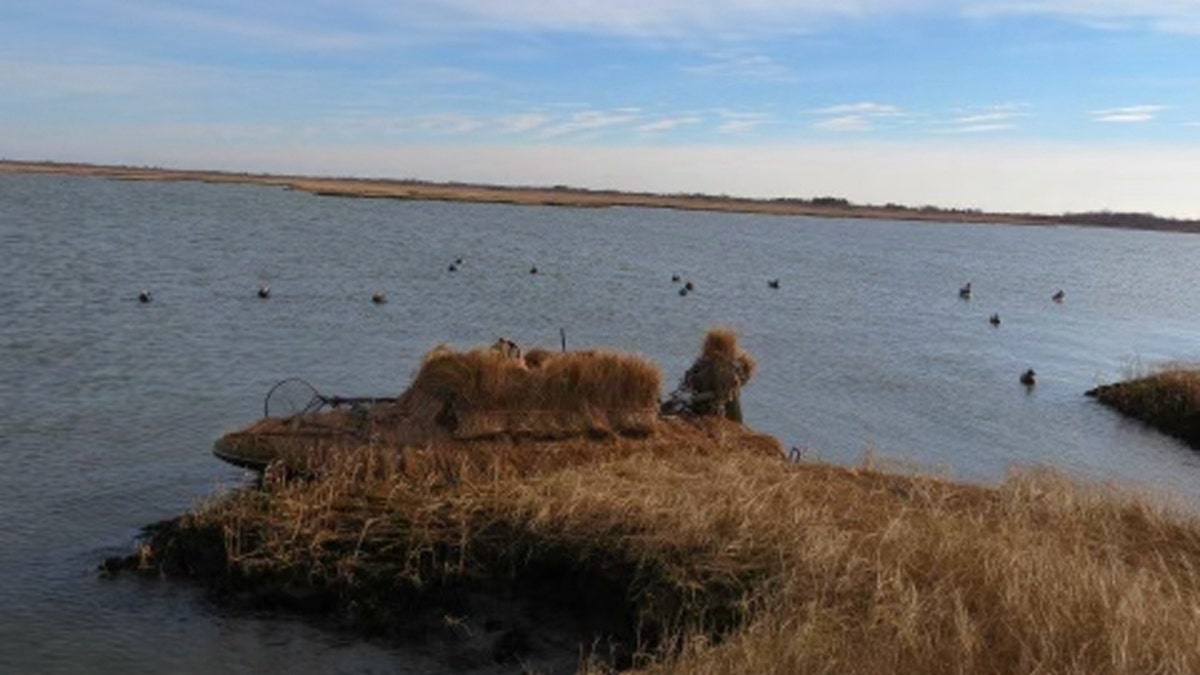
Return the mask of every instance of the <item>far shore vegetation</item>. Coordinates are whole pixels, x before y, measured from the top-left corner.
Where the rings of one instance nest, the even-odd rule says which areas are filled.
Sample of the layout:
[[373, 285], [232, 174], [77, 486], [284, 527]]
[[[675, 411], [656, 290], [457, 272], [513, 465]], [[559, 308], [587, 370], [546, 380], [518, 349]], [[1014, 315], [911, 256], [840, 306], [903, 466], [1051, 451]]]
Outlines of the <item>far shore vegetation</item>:
[[192, 181], [275, 185], [325, 196], [478, 202], [580, 207], [628, 206], [778, 215], [798, 215], [818, 217], [1038, 225], [1071, 225], [1188, 232], [1200, 232], [1200, 220], [1167, 218], [1147, 213], [1129, 213], [1105, 211], [1057, 214], [1002, 213], [924, 205], [918, 206], [898, 204], [860, 205], [839, 197], [757, 199], [705, 194], [662, 194], [585, 189], [561, 185], [549, 187], [484, 185], [461, 183], [437, 183], [418, 180], [286, 175], [55, 162], [0, 160], [0, 172], [46, 173], [99, 176], [123, 180]]

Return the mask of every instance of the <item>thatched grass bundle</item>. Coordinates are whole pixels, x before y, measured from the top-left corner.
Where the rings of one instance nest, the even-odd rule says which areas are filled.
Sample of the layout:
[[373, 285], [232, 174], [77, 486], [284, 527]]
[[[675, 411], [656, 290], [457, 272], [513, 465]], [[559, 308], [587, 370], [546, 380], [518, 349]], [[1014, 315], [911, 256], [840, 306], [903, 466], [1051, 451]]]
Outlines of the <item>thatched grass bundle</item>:
[[440, 346], [426, 355], [410, 389], [413, 394], [442, 401], [445, 407], [440, 415], [459, 440], [507, 434], [554, 438], [580, 435], [651, 434], [656, 421], [661, 375], [657, 365], [639, 356], [607, 351], [553, 353], [537, 350], [529, 360], [513, 358], [493, 349], [475, 349], [464, 353]]

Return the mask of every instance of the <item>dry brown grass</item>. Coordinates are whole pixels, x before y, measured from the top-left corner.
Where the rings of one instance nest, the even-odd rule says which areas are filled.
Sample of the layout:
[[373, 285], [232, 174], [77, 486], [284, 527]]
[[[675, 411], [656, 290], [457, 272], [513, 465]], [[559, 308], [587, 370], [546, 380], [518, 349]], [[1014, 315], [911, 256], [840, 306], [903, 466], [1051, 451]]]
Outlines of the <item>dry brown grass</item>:
[[221, 532], [228, 568], [245, 581], [267, 577], [336, 590], [344, 605], [366, 615], [396, 604], [397, 594], [461, 583], [505, 584], [527, 568], [553, 566], [624, 590], [631, 621], [644, 638], [640, 667], [655, 673], [1200, 673], [1200, 522], [1140, 499], [1042, 472], [1016, 474], [995, 489], [832, 466], [787, 464], [771, 453], [739, 451], [738, 425], [704, 419], [699, 426], [651, 448], [630, 439], [613, 439], [602, 452], [583, 439], [553, 455], [498, 445], [427, 451], [401, 463], [369, 448], [339, 457], [319, 481], [269, 483], [264, 491], [232, 494], [197, 511], [186, 524], [194, 532]]
[[1124, 382], [1100, 387], [1088, 393], [1103, 403], [1127, 415], [1141, 420], [1166, 433], [1180, 438], [1194, 447], [1200, 448], [1200, 365], [1171, 365], [1145, 376], [1135, 377]]
[[524, 360], [508, 358], [492, 349], [476, 349], [461, 353], [442, 346], [426, 355], [410, 389], [450, 403], [455, 437], [466, 439], [508, 434], [521, 434], [540, 437], [563, 437], [583, 434], [604, 435], [619, 433], [647, 434], [653, 431], [662, 376], [658, 367], [643, 357], [607, 351], [570, 352], [558, 354], [538, 352], [531, 368]]

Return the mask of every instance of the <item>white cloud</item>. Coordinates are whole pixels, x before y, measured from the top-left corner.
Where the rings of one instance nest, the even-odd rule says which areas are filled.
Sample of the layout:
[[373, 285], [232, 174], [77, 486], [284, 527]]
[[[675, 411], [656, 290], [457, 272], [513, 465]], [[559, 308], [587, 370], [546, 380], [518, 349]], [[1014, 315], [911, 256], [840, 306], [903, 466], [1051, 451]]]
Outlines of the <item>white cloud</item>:
[[872, 124], [869, 117], [863, 115], [846, 115], [833, 117], [816, 122], [811, 127], [825, 131], [844, 132], [853, 132], [868, 131], [872, 129]]
[[638, 110], [629, 108], [623, 108], [610, 112], [589, 110], [571, 114], [568, 120], [547, 126], [542, 128], [539, 137], [543, 139], [548, 139], [586, 132], [594, 132], [614, 127], [627, 125], [639, 119]]
[[934, 121], [932, 131], [939, 134], [984, 134], [1008, 131], [1017, 128], [1016, 120], [1029, 116], [1028, 105], [1010, 103], [984, 107], [973, 106], [960, 109], [947, 119], [940, 121]]
[[1154, 120], [1159, 112], [1165, 110], [1167, 106], [1157, 105], [1137, 105], [1133, 106], [1119, 107], [1100, 110], [1093, 110], [1088, 113], [1094, 121], [1104, 123], [1135, 123], [1146, 122]]
[[897, 106], [869, 101], [835, 105], [809, 110], [808, 114], [825, 117], [811, 124], [814, 129], [832, 132], [861, 132], [873, 130], [877, 119], [899, 117], [904, 114]]
[[439, 25], [449, 30], [483, 31], [488, 30], [593, 33], [644, 38], [745, 35], [751, 33], [802, 33], [840, 21], [876, 18], [919, 12], [951, 13], [966, 17], [983, 18], [1008, 15], [1055, 16], [1098, 28], [1140, 26], [1168, 32], [1198, 32], [1200, 28], [1200, 3], [1190, 0], [975, 0], [691, 0], [508, 0], [502, 3], [491, 0], [408, 0], [400, 9], [383, 0], [348, 0], [343, 4], [390, 17], [395, 24]]
[[717, 110], [719, 121], [717, 131], [722, 134], [741, 134], [755, 131], [761, 126], [773, 123], [776, 119], [771, 115], [766, 113]]
[[729, 78], [742, 78], [778, 82], [791, 82], [797, 79], [795, 75], [769, 56], [752, 50], [739, 48], [710, 52], [704, 55], [710, 62], [700, 65], [682, 67], [684, 72], [693, 74]]
[[808, 112], [819, 115], [845, 115], [849, 114], [860, 115], [892, 115], [899, 114], [900, 110], [895, 106], [873, 102], [858, 102], [860, 103], [843, 104], [820, 108]]
[[695, 116], [684, 116], [680, 117], [669, 117], [656, 120], [640, 125], [635, 130], [640, 133], [647, 134], [658, 133], [675, 129], [681, 126], [695, 124], [700, 122], [700, 118]]
[[553, 119], [548, 115], [541, 113], [527, 113], [502, 117], [498, 121], [499, 128], [504, 133], [521, 133], [530, 131], [542, 127]]

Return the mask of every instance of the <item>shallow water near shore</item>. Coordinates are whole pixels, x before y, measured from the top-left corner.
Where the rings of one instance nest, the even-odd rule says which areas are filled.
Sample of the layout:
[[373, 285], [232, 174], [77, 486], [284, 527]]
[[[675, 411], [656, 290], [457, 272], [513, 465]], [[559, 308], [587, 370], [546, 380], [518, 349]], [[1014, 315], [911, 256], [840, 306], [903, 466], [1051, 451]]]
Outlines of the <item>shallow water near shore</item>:
[[[0, 672], [439, 672], [445, 665], [433, 656], [353, 638], [285, 616], [235, 614], [212, 606], [193, 590], [177, 584], [97, 577], [94, 566], [107, 556], [129, 553], [138, 530], [248, 479], [209, 454], [215, 437], [260, 415], [263, 393], [280, 378], [302, 376], [328, 395], [392, 395], [403, 389], [423, 353], [441, 341], [465, 348], [506, 336], [525, 346], [557, 347], [563, 329], [571, 348], [611, 347], [643, 353], [661, 365], [668, 390], [694, 357], [706, 327], [733, 325], [760, 366], [742, 401], [747, 423], [816, 458], [850, 465], [869, 451], [884, 459], [969, 481], [996, 482], [1013, 465], [1049, 464], [1081, 476], [1170, 493], [1196, 505], [1200, 455], [1083, 397], [1084, 390], [1167, 360], [1200, 358], [1200, 236], [1098, 229], [825, 220], [622, 208], [582, 209], [329, 198], [259, 186], [124, 182], [78, 177], [3, 175], [0, 179], [0, 238], [6, 271], [0, 283], [0, 430], [0, 512], [8, 517], [0, 542]], [[1039, 385], [1028, 391], [1016, 381], [1026, 367], [1038, 371]], [[695, 293], [680, 297], [674, 273], [695, 284]], [[968, 301], [956, 292], [968, 280], [976, 291]], [[260, 283], [272, 286], [270, 300], [255, 296]], [[1064, 304], [1049, 300], [1059, 287], [1067, 292]], [[153, 303], [136, 301], [141, 289], [152, 291]], [[387, 293], [387, 304], [372, 304], [374, 292]]]

